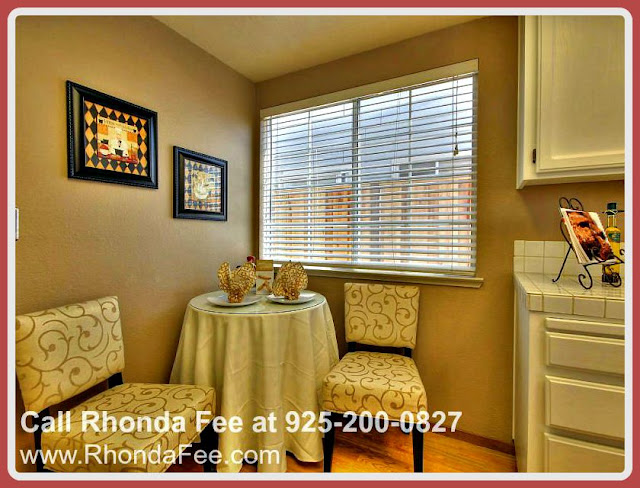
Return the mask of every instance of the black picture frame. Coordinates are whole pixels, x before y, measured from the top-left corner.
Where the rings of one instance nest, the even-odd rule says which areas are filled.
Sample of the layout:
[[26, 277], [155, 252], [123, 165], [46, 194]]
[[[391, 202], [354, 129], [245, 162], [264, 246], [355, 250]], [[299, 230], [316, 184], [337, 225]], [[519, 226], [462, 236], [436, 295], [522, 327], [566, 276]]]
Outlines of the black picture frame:
[[[153, 111], [67, 80], [66, 84], [67, 106], [68, 151], [68, 177], [79, 179], [136, 186], [157, 189], [158, 185], [157, 154], [157, 113]], [[108, 127], [109, 135], [113, 125], [113, 131], [120, 131], [119, 144], [124, 144], [126, 149], [115, 150], [105, 134], [100, 132], [100, 127]], [[128, 141], [125, 144], [121, 134], [123, 127]], [[135, 144], [135, 150], [131, 151], [131, 144]], [[98, 118], [104, 123], [99, 125]]]
[[[174, 218], [220, 221], [227, 221], [227, 196], [228, 180], [227, 161], [201, 153], [176, 146], [173, 149], [174, 171], [174, 191], [173, 214]], [[193, 197], [194, 169], [201, 175], [210, 175], [213, 179], [213, 187], [214, 195], [212, 204], [209, 196], [197, 202]], [[219, 211], [207, 209], [207, 206], [218, 206], [215, 200], [219, 200]], [[215, 198], [216, 187], [219, 183], [219, 198]], [[189, 174], [184, 178], [188, 169]]]

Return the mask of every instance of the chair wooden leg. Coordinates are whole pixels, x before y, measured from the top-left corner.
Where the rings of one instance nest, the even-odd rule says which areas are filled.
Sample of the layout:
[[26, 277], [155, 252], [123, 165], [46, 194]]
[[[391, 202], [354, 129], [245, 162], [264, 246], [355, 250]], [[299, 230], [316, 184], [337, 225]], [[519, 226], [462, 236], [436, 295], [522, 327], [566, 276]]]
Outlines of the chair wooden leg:
[[423, 465], [424, 443], [424, 434], [418, 428], [417, 424], [414, 424], [412, 430], [413, 452], [414, 472], [423, 472]]
[[331, 472], [333, 452], [334, 445], [335, 439], [335, 428], [334, 426], [335, 422], [340, 416], [332, 412], [329, 415], [330, 424], [329, 429], [324, 434], [323, 440], [324, 462], [324, 472]]
[[212, 462], [210, 457], [212, 452], [218, 450], [218, 435], [215, 431], [213, 427], [213, 423], [209, 423], [203, 430], [200, 434], [200, 441], [201, 448], [205, 450], [208, 454], [208, 459], [203, 465], [204, 472], [216, 472], [217, 468], [216, 464]]
[[36, 472], [45, 472], [43, 460], [40, 454], [41, 446], [41, 435], [40, 426], [37, 426], [38, 430], [34, 431], [34, 440], [36, 456]]
[[34, 435], [34, 446], [37, 457], [36, 458], [36, 472], [49, 472], [49, 470], [45, 468], [44, 461], [41, 455], [42, 447], [41, 439], [43, 426], [43, 418], [50, 416], [49, 408], [45, 408], [39, 412], [38, 416], [34, 418], [33, 423], [33, 427], [35, 428]]

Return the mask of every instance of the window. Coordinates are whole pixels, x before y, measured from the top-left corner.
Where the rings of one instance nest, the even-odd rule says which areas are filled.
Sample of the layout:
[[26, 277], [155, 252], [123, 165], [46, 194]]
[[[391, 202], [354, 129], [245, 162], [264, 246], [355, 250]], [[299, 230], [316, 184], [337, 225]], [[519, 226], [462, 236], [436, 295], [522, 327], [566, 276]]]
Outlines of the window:
[[475, 275], [476, 243], [476, 150], [477, 72], [473, 70], [419, 84], [263, 117], [261, 129], [261, 257], [279, 262], [299, 261], [308, 266]]

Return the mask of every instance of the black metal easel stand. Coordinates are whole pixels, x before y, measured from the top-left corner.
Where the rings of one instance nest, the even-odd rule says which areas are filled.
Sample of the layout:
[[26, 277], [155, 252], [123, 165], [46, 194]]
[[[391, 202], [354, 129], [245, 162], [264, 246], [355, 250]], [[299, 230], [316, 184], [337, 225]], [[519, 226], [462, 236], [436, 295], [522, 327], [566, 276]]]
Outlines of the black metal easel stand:
[[[578, 280], [581, 286], [586, 289], [592, 288], [593, 284], [593, 278], [588, 268], [594, 265], [598, 265], [602, 266], [606, 261], [609, 264], [624, 264], [624, 261], [618, 256], [614, 256], [616, 263], [610, 263], [610, 260], [600, 260], [596, 258], [596, 262], [585, 264], [581, 264], [585, 273], [578, 273]], [[562, 235], [569, 247], [566, 253], [561, 267], [556, 277], [552, 281], [555, 283], [560, 279], [568, 258], [572, 251], [577, 255], [568, 235], [564, 222], [561, 219], [560, 226]], [[562, 197], [559, 201], [560, 208], [569, 208], [575, 210], [584, 210], [582, 203], [576, 198], [570, 198]], [[619, 273], [612, 273], [610, 281], [602, 281], [614, 287], [619, 287], [623, 284]], [[624, 255], [624, 251], [620, 250], [621, 255]]]

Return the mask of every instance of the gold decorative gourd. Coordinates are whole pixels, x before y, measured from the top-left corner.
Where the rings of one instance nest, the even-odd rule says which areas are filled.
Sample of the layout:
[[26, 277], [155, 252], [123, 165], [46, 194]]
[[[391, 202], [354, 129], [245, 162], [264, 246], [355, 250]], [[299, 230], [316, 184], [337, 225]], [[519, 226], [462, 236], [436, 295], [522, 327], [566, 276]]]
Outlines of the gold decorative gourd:
[[301, 263], [297, 262], [295, 263], [289, 262], [282, 265], [274, 281], [272, 288], [273, 293], [278, 296], [282, 296], [289, 300], [294, 300], [299, 298], [300, 292], [308, 285], [308, 278], [305, 270]]
[[226, 292], [230, 303], [240, 303], [254, 284], [256, 276], [254, 266], [250, 263], [246, 263], [232, 271], [230, 269], [229, 262], [224, 262], [219, 268], [217, 273], [219, 281], [219, 286], [222, 291]]

